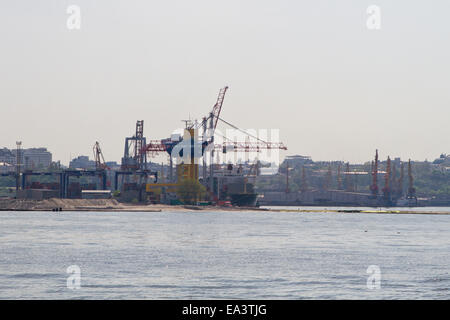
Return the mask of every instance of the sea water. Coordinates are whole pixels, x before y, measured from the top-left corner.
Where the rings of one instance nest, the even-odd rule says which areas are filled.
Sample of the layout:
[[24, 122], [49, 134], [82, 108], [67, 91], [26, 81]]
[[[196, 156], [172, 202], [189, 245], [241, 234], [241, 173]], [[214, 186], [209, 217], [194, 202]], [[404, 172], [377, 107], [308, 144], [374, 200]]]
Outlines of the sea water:
[[[229, 212], [62, 212], [0, 212], [0, 299], [450, 299], [450, 215], [340, 213], [312, 212], [235, 211]], [[449, 207], [438, 211], [450, 211]]]

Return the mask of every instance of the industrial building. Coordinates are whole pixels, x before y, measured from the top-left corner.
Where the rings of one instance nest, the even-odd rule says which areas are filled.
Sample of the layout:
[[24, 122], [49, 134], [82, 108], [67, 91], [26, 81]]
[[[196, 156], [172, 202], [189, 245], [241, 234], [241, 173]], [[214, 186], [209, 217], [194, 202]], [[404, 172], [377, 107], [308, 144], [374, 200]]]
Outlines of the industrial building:
[[90, 157], [81, 155], [76, 158], [72, 159], [69, 164], [69, 168], [74, 169], [84, 169], [88, 170], [95, 169], [95, 161], [89, 159], [89, 158]]
[[23, 149], [21, 163], [23, 163], [26, 169], [45, 169], [49, 168], [52, 162], [52, 154], [45, 148], [30, 148], [26, 149]]
[[279, 205], [284, 206], [356, 206], [354, 205], [371, 207], [380, 205], [378, 201], [366, 193], [349, 192], [341, 190], [310, 190], [312, 191], [296, 192], [263, 192], [258, 198], [258, 203], [262, 206], [275, 206]]

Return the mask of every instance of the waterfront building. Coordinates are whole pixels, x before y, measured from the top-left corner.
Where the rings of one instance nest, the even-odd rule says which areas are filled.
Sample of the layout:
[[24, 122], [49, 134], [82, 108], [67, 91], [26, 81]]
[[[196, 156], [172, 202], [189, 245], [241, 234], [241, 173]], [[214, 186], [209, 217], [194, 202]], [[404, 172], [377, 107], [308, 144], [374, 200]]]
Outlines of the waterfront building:
[[52, 163], [52, 154], [45, 148], [30, 148], [22, 150], [22, 162], [27, 170], [42, 169], [46, 169], [50, 167]]
[[72, 169], [81, 169], [90, 170], [95, 169], [95, 161], [91, 160], [90, 161], [88, 156], [78, 156], [78, 157], [71, 160], [69, 164], [69, 168]]

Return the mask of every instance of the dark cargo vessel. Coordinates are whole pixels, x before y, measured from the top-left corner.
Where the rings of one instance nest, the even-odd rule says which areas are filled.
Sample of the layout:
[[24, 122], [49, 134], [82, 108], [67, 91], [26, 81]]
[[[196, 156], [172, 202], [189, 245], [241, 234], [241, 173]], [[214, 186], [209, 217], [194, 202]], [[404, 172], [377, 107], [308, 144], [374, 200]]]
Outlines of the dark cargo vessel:
[[257, 203], [257, 194], [255, 193], [243, 193], [239, 194], [231, 194], [230, 196], [232, 205], [234, 206], [247, 207], [253, 207], [257, 206], [256, 201]]

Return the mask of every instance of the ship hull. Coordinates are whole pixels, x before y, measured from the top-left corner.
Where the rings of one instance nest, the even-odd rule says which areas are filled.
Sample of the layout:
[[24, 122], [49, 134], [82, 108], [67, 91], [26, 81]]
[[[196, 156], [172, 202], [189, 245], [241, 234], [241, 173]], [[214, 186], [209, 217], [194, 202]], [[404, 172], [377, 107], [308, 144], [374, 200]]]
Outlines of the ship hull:
[[231, 194], [230, 196], [231, 200], [231, 204], [234, 206], [245, 207], [256, 207], [257, 198], [257, 194], [247, 193], [243, 193], [241, 194]]

